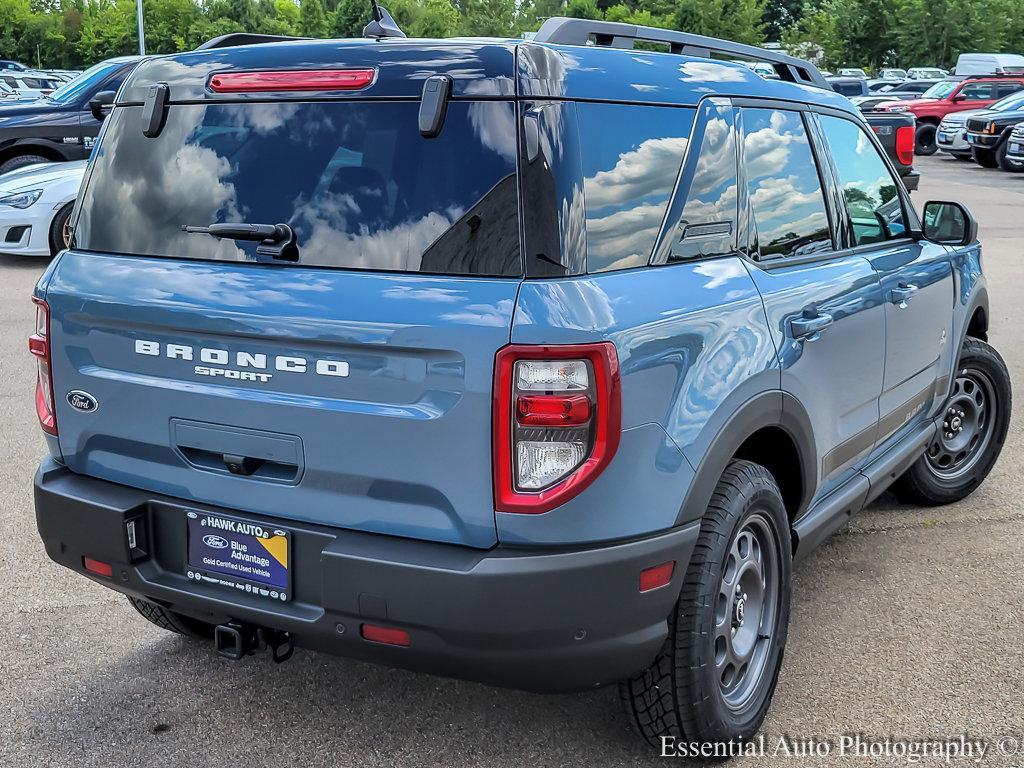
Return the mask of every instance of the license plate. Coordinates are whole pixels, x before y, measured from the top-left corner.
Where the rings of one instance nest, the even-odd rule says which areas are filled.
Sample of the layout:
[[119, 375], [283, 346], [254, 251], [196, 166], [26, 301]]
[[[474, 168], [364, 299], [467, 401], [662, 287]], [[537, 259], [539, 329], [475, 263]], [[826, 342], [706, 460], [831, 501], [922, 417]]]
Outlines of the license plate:
[[952, 142], [952, 136], [948, 133], [939, 133], [939, 141], [946, 143]]
[[244, 593], [286, 602], [290, 595], [290, 575], [289, 562], [291, 535], [288, 531], [237, 518], [192, 511], [186, 513], [187, 537], [187, 576], [197, 581], [232, 588]]
[[1024, 153], [1024, 144], [1018, 143], [1011, 143], [1008, 147], [1008, 151], [1015, 154], [1020, 153]]

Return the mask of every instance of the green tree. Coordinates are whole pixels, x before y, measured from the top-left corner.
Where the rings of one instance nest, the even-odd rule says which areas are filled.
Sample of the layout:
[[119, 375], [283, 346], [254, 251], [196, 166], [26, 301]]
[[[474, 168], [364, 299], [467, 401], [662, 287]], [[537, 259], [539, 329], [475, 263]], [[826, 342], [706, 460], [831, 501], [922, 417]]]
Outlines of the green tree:
[[302, 0], [300, 7], [298, 30], [301, 35], [315, 38], [326, 37], [328, 30], [327, 19], [322, 0]]
[[340, 0], [332, 19], [332, 32], [335, 37], [344, 38], [361, 36], [363, 27], [371, 20], [370, 3], [365, 0]]
[[681, 0], [677, 3], [672, 26], [686, 31], [751, 44], [760, 44], [765, 40], [763, 19], [764, 11], [764, 0]]

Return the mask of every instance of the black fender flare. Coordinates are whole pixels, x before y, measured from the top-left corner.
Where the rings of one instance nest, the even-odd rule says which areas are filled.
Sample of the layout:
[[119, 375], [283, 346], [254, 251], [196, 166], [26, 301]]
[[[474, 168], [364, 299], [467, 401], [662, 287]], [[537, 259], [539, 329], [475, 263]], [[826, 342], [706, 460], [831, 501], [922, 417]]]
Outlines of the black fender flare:
[[699, 519], [703, 516], [716, 486], [730, 461], [746, 440], [760, 429], [771, 427], [782, 429], [792, 439], [800, 458], [802, 486], [799, 508], [790, 512], [793, 520], [805, 512], [818, 486], [819, 478], [816, 445], [810, 419], [805, 409], [795, 397], [780, 390], [772, 390], [757, 394], [746, 401], [734, 411], [695, 467], [695, 473], [680, 508], [677, 525]]

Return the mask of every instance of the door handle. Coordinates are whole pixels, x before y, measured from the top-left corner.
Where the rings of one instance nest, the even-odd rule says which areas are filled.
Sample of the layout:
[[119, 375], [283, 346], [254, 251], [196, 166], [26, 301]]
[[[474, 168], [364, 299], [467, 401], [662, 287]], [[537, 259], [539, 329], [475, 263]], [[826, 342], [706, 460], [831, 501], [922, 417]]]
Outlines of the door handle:
[[891, 290], [889, 294], [889, 302], [896, 304], [901, 308], [905, 308], [907, 303], [918, 289], [916, 285], [904, 283], [900, 283], [898, 287]]
[[797, 340], [814, 341], [820, 338], [821, 333], [833, 323], [834, 319], [832, 315], [825, 313], [816, 313], [808, 315], [806, 311], [804, 315], [798, 318], [791, 320], [791, 331], [793, 338]]

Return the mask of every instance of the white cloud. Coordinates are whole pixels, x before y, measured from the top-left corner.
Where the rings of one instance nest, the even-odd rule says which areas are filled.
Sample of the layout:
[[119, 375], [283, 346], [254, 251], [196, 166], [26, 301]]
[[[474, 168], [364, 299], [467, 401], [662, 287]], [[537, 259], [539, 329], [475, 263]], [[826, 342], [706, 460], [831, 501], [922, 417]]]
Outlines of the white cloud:
[[665, 137], [645, 140], [637, 149], [620, 154], [614, 167], [609, 170], [603, 170], [585, 179], [585, 190], [588, 208], [592, 210], [612, 205], [620, 205], [657, 192], [667, 197], [674, 185], [688, 141], [688, 137]]

